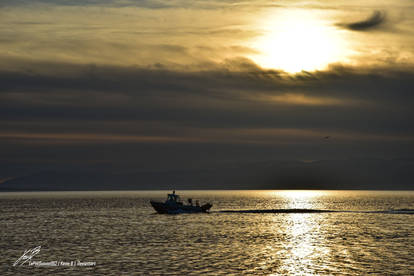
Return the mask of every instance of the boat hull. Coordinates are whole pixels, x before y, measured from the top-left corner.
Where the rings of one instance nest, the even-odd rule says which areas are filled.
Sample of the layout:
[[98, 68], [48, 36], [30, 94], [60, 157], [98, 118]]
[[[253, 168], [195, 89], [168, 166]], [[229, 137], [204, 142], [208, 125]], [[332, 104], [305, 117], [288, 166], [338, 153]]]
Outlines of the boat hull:
[[170, 204], [159, 202], [154, 201], [150, 201], [151, 204], [154, 209], [160, 214], [169, 214], [190, 213], [207, 213], [212, 206], [212, 205], [207, 203], [207, 204], [200, 206], [196, 206], [177, 204]]

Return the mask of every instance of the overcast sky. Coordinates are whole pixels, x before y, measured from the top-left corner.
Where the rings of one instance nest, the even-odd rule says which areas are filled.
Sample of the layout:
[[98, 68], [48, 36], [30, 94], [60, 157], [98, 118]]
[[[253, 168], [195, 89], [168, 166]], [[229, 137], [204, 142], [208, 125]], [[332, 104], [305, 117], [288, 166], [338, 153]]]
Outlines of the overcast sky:
[[267, 160], [294, 160], [309, 161], [325, 159], [374, 158], [389, 159], [414, 156], [414, 126], [414, 1], [270, 1], [98, 0], [2, 0], [0, 4], [0, 159], [0, 181], [23, 173], [54, 168], [105, 166], [141, 170], [168, 170]]

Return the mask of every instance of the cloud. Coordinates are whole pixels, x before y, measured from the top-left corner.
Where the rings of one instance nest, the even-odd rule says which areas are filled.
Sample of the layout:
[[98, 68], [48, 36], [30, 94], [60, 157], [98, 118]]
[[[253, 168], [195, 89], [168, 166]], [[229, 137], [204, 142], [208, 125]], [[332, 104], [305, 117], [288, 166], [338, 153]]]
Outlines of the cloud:
[[[132, 122], [125, 127], [133, 132], [128, 135], [163, 136], [170, 137], [176, 130], [184, 136], [191, 132], [194, 139], [199, 129], [317, 129], [323, 133], [330, 132], [359, 133], [366, 135], [405, 136], [410, 137], [414, 132], [411, 122], [414, 114], [410, 104], [414, 99], [414, 73], [412, 69], [404, 69], [332, 67], [330, 71], [310, 73], [288, 77], [277, 71], [263, 70], [246, 60], [230, 61], [226, 63], [206, 66], [204, 70], [164, 69], [133, 67], [100, 66], [64, 64], [21, 64], [13, 71], [0, 71], [0, 118], [9, 122], [2, 130], [15, 131], [24, 129], [16, 122], [35, 121], [40, 126], [44, 123], [55, 121], [68, 121], [79, 122], [67, 127], [70, 133], [86, 132], [95, 121], [95, 133], [121, 134], [125, 132], [111, 125], [104, 126], [110, 122]], [[221, 132], [214, 139], [229, 137], [229, 133]], [[54, 130], [55, 126], [44, 126], [43, 131]], [[146, 122], [146, 124], [134, 124], [133, 122]], [[26, 128], [29, 133], [37, 130]], [[237, 130], [233, 138], [237, 141]]]
[[[262, 69], [247, 59], [238, 59], [204, 66], [171, 68], [163, 65], [151, 67], [85, 65], [8, 59], [0, 59], [4, 69], [0, 71], [0, 162], [5, 173], [1, 177], [20, 175], [23, 167], [36, 171], [62, 166], [67, 168], [74, 164], [90, 168], [97, 164], [108, 164], [108, 168], [139, 170], [166, 170], [199, 167], [219, 166], [224, 163], [258, 160], [313, 160], [367, 156], [393, 157], [414, 155], [413, 139], [414, 135], [412, 103], [414, 99], [414, 68], [357, 68], [335, 65], [325, 72], [306, 72], [293, 76], [287, 76], [278, 71]], [[329, 135], [331, 139], [321, 139]]]
[[181, 8], [185, 7], [186, 8], [213, 9], [223, 7], [230, 7], [234, 8], [238, 1], [194, 1], [172, 0], [166, 1], [168, 0], [66, 0], [62, 1], [56, 0], [2, 0], [0, 7], [14, 6], [35, 5], [37, 4], [53, 6], [95, 6], [118, 7], [134, 7], [155, 10], [162, 9]]
[[386, 16], [385, 12], [384, 11], [380, 11], [376, 10], [378, 11], [374, 11], [370, 17], [364, 20], [351, 23], [341, 23], [337, 25], [354, 31], [365, 31], [374, 29], [378, 27], [385, 22]]
[[15, 0], [11, 1], [7, 0], [2, 2], [1, 6], [25, 5], [42, 4], [48, 5], [71, 6], [90, 6], [94, 5], [101, 6], [132, 6], [132, 5], [145, 7], [147, 8], [156, 9], [169, 7], [166, 1], [152, 0], [153, 1], [147, 0], [132, 1], [126, 0], [127, 1], [109, 0], [67, 0], [63, 1], [55, 0]]

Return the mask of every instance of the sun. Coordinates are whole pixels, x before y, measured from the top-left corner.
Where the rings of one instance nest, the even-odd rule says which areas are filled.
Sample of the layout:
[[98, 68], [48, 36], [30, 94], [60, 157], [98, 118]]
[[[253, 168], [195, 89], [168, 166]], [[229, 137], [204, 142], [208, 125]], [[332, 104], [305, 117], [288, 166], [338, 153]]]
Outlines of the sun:
[[340, 32], [336, 27], [321, 19], [315, 14], [310, 11], [289, 11], [281, 14], [277, 14], [265, 19], [261, 24], [265, 34], [258, 39], [252, 42], [252, 47], [257, 50], [258, 54], [251, 55], [250, 58], [259, 65], [264, 68], [279, 69], [291, 73], [296, 73], [302, 71], [312, 71], [325, 69], [329, 64], [346, 60], [346, 49], [344, 40], [340, 37]]

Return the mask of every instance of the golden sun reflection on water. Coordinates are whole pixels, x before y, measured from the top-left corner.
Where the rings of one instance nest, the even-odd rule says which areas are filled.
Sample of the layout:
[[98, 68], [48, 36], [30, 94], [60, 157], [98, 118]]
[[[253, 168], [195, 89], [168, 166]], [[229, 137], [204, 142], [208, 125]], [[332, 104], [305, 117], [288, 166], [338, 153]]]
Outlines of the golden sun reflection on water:
[[311, 274], [314, 270], [314, 268], [321, 264], [321, 260], [327, 257], [330, 251], [329, 248], [324, 247], [323, 243], [317, 242], [322, 238], [320, 228], [320, 216], [316, 216], [311, 214], [288, 214], [286, 217], [286, 223], [284, 229], [288, 235], [285, 246], [285, 250], [281, 252], [284, 256], [280, 256], [282, 261], [281, 266], [281, 270], [287, 273], [296, 275]]
[[322, 196], [327, 195], [330, 191], [314, 190], [282, 190], [280, 191], [269, 191], [269, 193], [275, 196], [282, 197], [285, 201], [285, 207], [283, 208], [290, 209], [316, 209], [320, 207], [315, 205], [315, 199]]
[[[286, 234], [286, 239], [282, 250], [277, 252], [277, 258], [281, 260], [280, 269], [284, 274], [295, 275], [311, 275], [314, 271], [315, 267], [322, 266], [323, 260], [328, 258], [331, 250], [324, 246], [326, 237], [324, 236], [324, 232], [321, 228], [324, 218], [324, 214], [296, 213], [286, 214], [282, 225], [279, 220], [278, 231]], [[268, 191], [275, 196], [281, 197], [285, 199], [286, 209], [319, 209], [315, 204], [315, 199], [330, 193], [326, 191], [290, 190], [284, 191]]]

